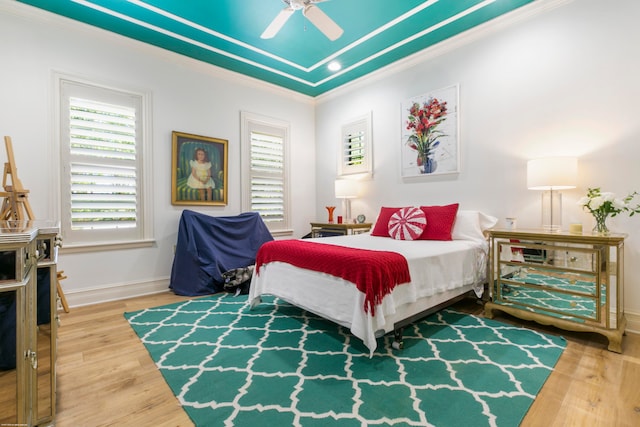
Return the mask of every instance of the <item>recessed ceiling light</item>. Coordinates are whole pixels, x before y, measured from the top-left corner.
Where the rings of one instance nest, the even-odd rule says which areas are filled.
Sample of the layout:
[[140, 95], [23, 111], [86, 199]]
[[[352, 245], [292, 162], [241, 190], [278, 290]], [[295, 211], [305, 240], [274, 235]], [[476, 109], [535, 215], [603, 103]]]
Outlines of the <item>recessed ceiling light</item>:
[[331, 71], [337, 71], [341, 69], [341, 65], [340, 63], [336, 61], [333, 61], [328, 64], [328, 69]]

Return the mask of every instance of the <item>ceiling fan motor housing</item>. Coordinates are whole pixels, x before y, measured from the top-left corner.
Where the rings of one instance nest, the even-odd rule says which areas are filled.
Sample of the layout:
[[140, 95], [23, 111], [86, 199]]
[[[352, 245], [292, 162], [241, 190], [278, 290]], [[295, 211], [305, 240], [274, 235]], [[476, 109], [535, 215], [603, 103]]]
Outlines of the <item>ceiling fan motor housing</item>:
[[295, 10], [299, 10], [303, 9], [313, 3], [317, 3], [323, 0], [318, 1], [310, 0], [283, 0], [291, 9]]

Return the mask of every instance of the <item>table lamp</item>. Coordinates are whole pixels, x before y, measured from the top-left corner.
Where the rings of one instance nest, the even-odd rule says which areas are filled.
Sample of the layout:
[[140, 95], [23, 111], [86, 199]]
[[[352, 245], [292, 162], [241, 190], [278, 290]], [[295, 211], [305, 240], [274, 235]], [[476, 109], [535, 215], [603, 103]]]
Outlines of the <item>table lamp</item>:
[[575, 188], [577, 179], [577, 158], [573, 157], [554, 157], [550, 158], [533, 159], [527, 162], [527, 183], [528, 189], [535, 190], [543, 190], [542, 197], [542, 224], [544, 228], [550, 231], [558, 231], [561, 229], [562, 215], [562, 195], [559, 190]]
[[357, 198], [359, 195], [359, 182], [355, 180], [343, 179], [339, 179], [335, 181], [335, 197], [343, 199], [342, 204], [343, 202], [342, 208], [344, 219], [347, 223], [351, 222], [351, 212], [350, 199]]

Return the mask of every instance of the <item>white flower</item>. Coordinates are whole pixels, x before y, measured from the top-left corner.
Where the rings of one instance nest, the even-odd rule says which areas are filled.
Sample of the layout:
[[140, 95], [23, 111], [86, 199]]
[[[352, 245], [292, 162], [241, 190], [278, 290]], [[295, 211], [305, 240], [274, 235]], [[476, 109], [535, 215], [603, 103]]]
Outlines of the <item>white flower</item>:
[[578, 200], [578, 205], [582, 206], [586, 206], [589, 204], [590, 198], [586, 196], [584, 196]]
[[578, 204], [597, 218], [605, 218], [610, 215], [614, 217], [623, 212], [627, 212], [631, 216], [640, 212], [640, 204], [632, 207], [631, 202], [640, 193], [634, 192], [623, 198], [616, 197], [614, 193], [610, 192], [601, 192], [600, 188], [589, 188], [586, 196], [579, 199]]
[[619, 198], [615, 198], [612, 200], [612, 204], [615, 209], [619, 211], [626, 210], [624, 209], [628, 206], [627, 205], [622, 199]]
[[591, 200], [588, 205], [590, 209], [595, 210], [599, 209], [606, 201], [603, 196], [596, 196], [595, 198], [591, 199]]

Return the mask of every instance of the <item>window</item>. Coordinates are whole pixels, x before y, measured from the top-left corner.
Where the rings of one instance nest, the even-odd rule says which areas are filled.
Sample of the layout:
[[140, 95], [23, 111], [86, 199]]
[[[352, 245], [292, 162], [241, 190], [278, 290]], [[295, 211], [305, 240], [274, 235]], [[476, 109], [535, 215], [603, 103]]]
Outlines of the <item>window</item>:
[[289, 123], [243, 112], [241, 116], [242, 127], [241, 132], [242, 148], [243, 210], [258, 212], [269, 229], [274, 235], [291, 233], [289, 206], [288, 158], [289, 132]]
[[144, 167], [145, 96], [81, 82], [60, 78], [60, 140], [62, 173], [61, 184], [61, 227], [65, 245], [92, 245], [140, 242], [150, 238], [150, 220], [146, 218], [144, 206], [151, 203], [144, 195], [145, 171], [151, 169]]
[[370, 113], [358, 118], [347, 124], [343, 125], [339, 164], [339, 175], [368, 174], [372, 174], [372, 163], [371, 159], [372, 155], [371, 144], [371, 116]]

